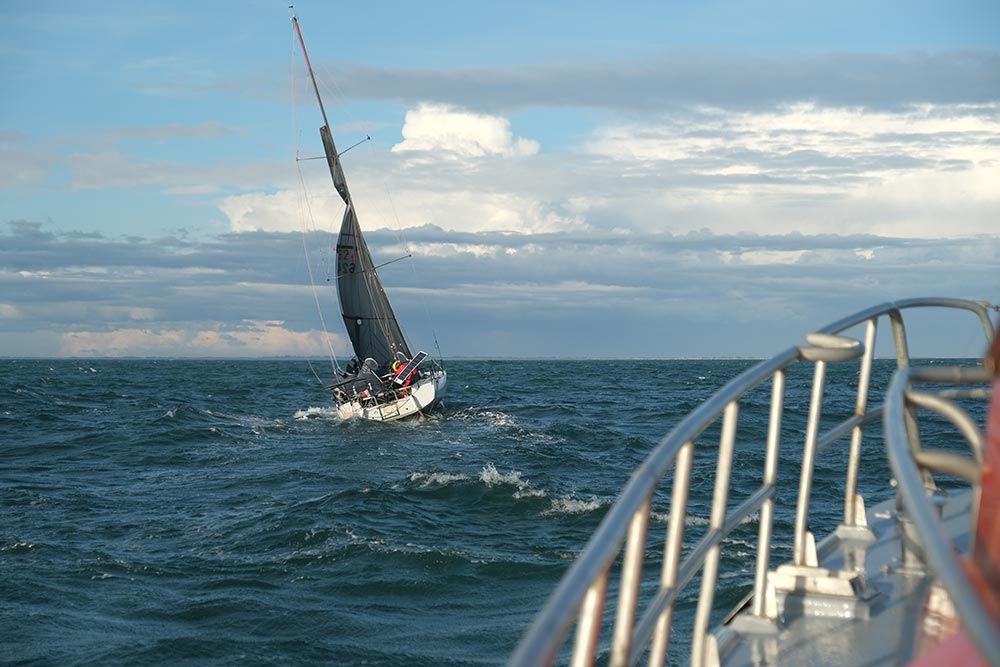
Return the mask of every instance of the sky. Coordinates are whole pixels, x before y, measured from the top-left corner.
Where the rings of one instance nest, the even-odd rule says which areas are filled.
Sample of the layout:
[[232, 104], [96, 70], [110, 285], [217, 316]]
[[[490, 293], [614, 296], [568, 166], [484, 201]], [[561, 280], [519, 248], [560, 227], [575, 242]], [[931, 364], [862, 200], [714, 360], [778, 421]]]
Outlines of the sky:
[[[564, 2], [300, 2], [295, 6], [369, 247], [382, 280], [412, 346], [454, 358], [643, 358], [768, 356], [804, 341], [805, 333], [873, 304], [923, 295], [1000, 300], [1000, 4], [993, 0], [788, 2], [778, 1]], [[226, 357], [350, 355], [327, 265], [343, 210], [322, 160], [318, 129], [322, 123], [284, 2], [257, 0], [202, 2], [3, 0], [0, 4], [0, 357]], [[979, 355], [983, 346], [971, 318], [968, 337], [952, 321], [928, 327], [913, 353]]]

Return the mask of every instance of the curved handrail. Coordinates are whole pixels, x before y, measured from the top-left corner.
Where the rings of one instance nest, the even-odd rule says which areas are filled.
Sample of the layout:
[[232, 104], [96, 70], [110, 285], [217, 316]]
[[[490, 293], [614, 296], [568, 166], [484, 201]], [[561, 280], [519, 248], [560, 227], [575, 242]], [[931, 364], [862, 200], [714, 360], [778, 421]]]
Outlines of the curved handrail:
[[[509, 662], [511, 666], [552, 664], [579, 613], [572, 665], [591, 665], [597, 648], [607, 588], [614, 559], [625, 549], [611, 656], [612, 667], [634, 663], [648, 646], [651, 666], [663, 665], [669, 638], [673, 604], [679, 592], [702, 569], [702, 589], [696, 615], [691, 664], [701, 665], [711, 647], [706, 640], [721, 542], [744, 516], [760, 511], [753, 614], [764, 617], [764, 589], [769, 562], [773, 505], [782, 418], [785, 369], [807, 359], [816, 364], [806, 439], [795, 528], [795, 564], [809, 562], [810, 546], [806, 530], [813, 461], [820, 441], [826, 446], [850, 431], [852, 436], [847, 475], [844, 520], [846, 526], [858, 526], [856, 488], [863, 428], [882, 408], [867, 408], [867, 396], [879, 317], [890, 317], [898, 367], [907, 368], [910, 362], [902, 310], [937, 306], [970, 311], [978, 316], [988, 341], [994, 333], [984, 302], [942, 298], [925, 298], [883, 303], [834, 322], [807, 337], [808, 346], [790, 348], [745, 370], [680, 421], [659, 443], [633, 473], [620, 494], [519, 643]], [[733, 513], [726, 510], [739, 399], [770, 380], [773, 386], [765, 468], [761, 487]], [[697, 438], [722, 416], [723, 423], [710, 525], [698, 548], [680, 561], [693, 449]], [[672, 464], [676, 467], [659, 592], [636, 623], [639, 583], [652, 496]], [[826, 363], [862, 357], [855, 415], [821, 436], [818, 432]], [[839, 335], [860, 324], [866, 324], [864, 343]]]
[[884, 426], [889, 459], [906, 512], [915, 525], [922, 546], [933, 570], [948, 592], [964, 627], [989, 664], [1000, 665], [1000, 634], [991, 614], [986, 610], [968, 579], [939, 515], [928, 498], [920, 468], [936, 466], [942, 473], [966, 475], [952, 458], [920, 456], [938, 452], [914, 451], [907, 431], [906, 414], [909, 405], [931, 410], [945, 417], [963, 431], [969, 430], [968, 418], [959, 408], [944, 401], [915, 400], [910, 387], [917, 382], [986, 383], [991, 378], [985, 369], [956, 369], [903, 369], [896, 373], [887, 392]]

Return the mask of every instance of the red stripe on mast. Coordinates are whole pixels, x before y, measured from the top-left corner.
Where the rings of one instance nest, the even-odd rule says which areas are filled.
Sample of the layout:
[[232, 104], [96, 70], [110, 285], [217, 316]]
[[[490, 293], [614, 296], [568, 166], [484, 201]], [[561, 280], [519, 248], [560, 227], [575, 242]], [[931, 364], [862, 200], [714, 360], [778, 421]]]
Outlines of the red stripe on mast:
[[297, 17], [292, 10], [292, 21], [296, 31], [303, 53], [307, 67], [319, 105], [324, 122], [324, 126], [328, 128], [329, 125], [312, 66], [306, 49]]
[[308, 71], [312, 74], [313, 70], [311, 64], [304, 42], [299, 25], [297, 18], [297, 16], [293, 16], [292, 19], [300, 44], [302, 48], [305, 61], [306, 62]]

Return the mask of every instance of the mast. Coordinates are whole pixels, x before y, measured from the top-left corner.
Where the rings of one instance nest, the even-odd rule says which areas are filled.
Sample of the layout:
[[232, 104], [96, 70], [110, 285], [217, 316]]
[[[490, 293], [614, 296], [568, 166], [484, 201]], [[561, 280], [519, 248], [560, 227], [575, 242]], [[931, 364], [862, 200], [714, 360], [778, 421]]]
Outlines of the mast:
[[349, 208], [353, 210], [353, 203], [348, 188], [338, 152], [336, 148], [316, 79], [304, 42], [299, 22], [292, 6], [290, 6], [291, 18], [300, 44], [324, 123], [320, 130], [321, 137], [329, 169], [336, 189]]
[[311, 63], [307, 52], [294, 8], [290, 6], [291, 16], [325, 125], [319, 129], [331, 176], [335, 187], [346, 206], [337, 245], [337, 286], [343, 320], [357, 357], [363, 359], [373, 357], [384, 371], [401, 354], [408, 359], [412, 356], [401, 329], [382, 286], [360, 227]]
[[289, 4], [289, 8], [292, 13], [291, 19], [294, 25], [312, 83], [319, 105], [324, 122], [324, 126], [329, 130], [329, 125], [312, 66], [305, 46], [297, 16], [294, 12], [294, 7]]

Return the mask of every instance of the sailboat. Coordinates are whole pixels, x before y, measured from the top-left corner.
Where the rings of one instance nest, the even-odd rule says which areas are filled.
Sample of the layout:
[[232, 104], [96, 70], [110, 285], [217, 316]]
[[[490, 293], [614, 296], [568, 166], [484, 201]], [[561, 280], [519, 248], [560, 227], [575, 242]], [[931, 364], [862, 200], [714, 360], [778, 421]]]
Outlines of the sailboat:
[[291, 17], [322, 115], [321, 139], [334, 187], [346, 206], [336, 246], [336, 282], [343, 321], [356, 356], [343, 371], [335, 361], [334, 380], [323, 384], [330, 391], [340, 417], [387, 421], [426, 414], [440, 404], [447, 378], [444, 368], [424, 351], [412, 353], [381, 283], [358, 221], [356, 210], [333, 137], [311, 63], [308, 56], [297, 17], [293, 11]]

